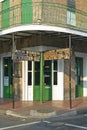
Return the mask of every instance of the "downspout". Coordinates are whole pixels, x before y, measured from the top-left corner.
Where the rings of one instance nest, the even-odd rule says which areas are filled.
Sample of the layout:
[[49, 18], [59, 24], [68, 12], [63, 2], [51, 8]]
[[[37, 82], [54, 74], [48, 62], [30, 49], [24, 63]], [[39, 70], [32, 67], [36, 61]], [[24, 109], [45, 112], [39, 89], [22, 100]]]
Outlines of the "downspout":
[[69, 101], [70, 109], [72, 109], [72, 97], [71, 92], [72, 94], [71, 90], [72, 92], [71, 87], [71, 35], [69, 35], [69, 46], [70, 52], [69, 65]]

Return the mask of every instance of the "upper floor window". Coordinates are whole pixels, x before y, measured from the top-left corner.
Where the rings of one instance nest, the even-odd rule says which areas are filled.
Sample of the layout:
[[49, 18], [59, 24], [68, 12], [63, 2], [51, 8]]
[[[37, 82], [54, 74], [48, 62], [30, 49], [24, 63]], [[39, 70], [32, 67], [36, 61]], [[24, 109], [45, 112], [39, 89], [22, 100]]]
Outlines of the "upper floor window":
[[67, 0], [67, 24], [74, 26], [76, 25], [76, 21], [75, 8], [76, 8], [75, 5], [75, 0]]

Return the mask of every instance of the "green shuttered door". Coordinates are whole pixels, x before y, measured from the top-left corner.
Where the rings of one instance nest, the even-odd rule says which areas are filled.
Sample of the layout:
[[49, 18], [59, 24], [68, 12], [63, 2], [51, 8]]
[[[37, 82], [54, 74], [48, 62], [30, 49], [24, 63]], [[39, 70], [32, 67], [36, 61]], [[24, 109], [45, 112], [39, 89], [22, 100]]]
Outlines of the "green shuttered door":
[[12, 62], [11, 57], [4, 57], [3, 60], [3, 94], [4, 98], [12, 98]]
[[6, 28], [9, 27], [10, 17], [10, 9], [9, 11], [10, 4], [10, 0], [4, 0], [6, 1], [2, 2], [2, 11], [3, 9], [2, 18], [2, 28]]
[[[51, 73], [52, 69], [52, 62], [50, 61], [44, 61], [44, 68], [42, 69], [44, 69], [42, 73], [43, 73], [43, 75], [41, 78], [40, 71], [42, 71], [41, 67], [40, 69], [41, 65], [40, 67], [40, 62], [39, 61], [35, 61], [34, 66], [34, 100], [40, 100], [42, 102], [48, 100], [52, 100], [52, 71]], [[40, 81], [44, 82], [43, 83], [42, 86], [40, 86]], [[43, 79], [44, 80], [41, 79], [42, 77]]]
[[32, 22], [32, 0], [22, 0], [22, 23], [25, 24], [31, 24]]
[[76, 58], [76, 97], [82, 97], [83, 95], [83, 58]]

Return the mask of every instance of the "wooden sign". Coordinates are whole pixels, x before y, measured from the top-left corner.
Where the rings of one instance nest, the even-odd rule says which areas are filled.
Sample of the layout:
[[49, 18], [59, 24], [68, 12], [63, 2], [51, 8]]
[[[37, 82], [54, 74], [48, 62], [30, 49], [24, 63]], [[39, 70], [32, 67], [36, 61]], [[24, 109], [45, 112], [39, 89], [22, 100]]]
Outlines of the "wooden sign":
[[69, 59], [70, 57], [70, 49], [68, 48], [63, 49], [51, 50], [44, 53], [44, 60], [51, 60], [64, 59]]
[[[27, 61], [40, 61], [40, 52], [27, 51], [23, 50], [16, 50], [12, 55], [13, 59], [17, 61], [24, 61], [22, 60]], [[62, 49], [52, 50], [44, 52], [44, 60], [50, 60], [65, 59], [69, 59], [70, 57], [70, 49], [68, 48], [64, 48], [66, 49]]]
[[15, 51], [13, 58], [14, 56], [14, 60], [19, 61], [23, 61], [21, 60], [28, 61], [39, 61], [40, 59], [40, 53], [38, 52], [27, 51], [21, 50], [16, 50], [16, 53]]

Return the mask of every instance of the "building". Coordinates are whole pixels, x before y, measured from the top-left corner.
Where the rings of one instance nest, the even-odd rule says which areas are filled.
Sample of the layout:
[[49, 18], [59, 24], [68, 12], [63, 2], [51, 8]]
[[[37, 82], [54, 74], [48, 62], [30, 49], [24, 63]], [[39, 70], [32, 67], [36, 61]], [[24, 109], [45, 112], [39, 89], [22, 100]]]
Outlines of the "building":
[[1, 0], [0, 3], [0, 98], [12, 98], [14, 94], [14, 96], [18, 99], [26, 101], [33, 101], [37, 100], [41, 102], [48, 100], [62, 100], [78, 98], [87, 96], [87, 37], [87, 0]]

